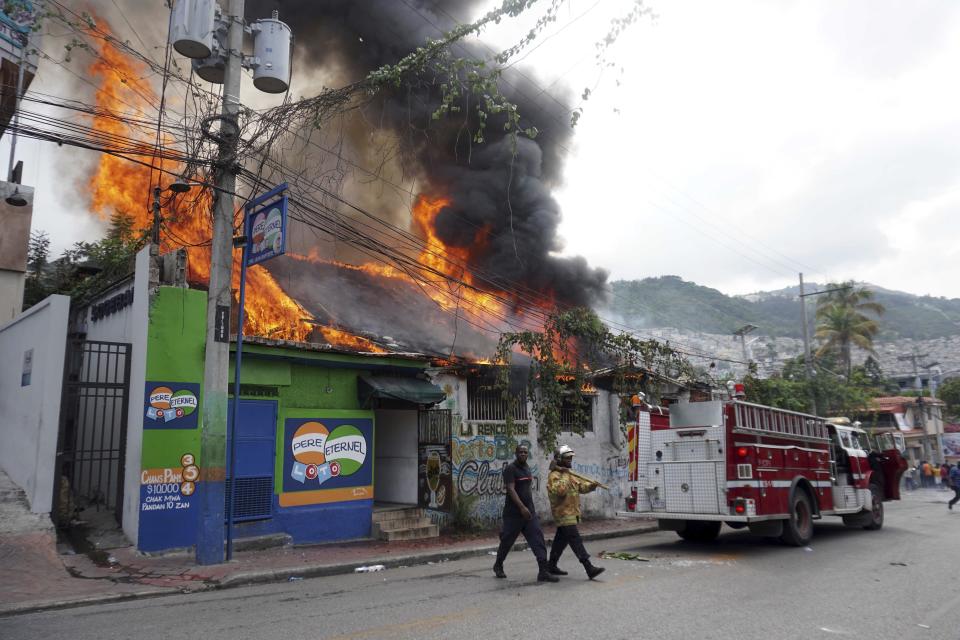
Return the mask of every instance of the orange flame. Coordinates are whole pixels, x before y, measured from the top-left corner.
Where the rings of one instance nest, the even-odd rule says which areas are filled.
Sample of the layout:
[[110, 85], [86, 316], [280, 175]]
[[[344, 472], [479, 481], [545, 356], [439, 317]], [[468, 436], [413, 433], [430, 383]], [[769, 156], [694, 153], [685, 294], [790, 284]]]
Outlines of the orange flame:
[[[434, 283], [436, 286], [428, 290], [428, 294], [444, 309], [453, 309], [465, 300], [467, 308], [477, 315], [489, 314], [502, 317], [507, 311], [506, 306], [494, 295], [477, 289], [472, 273], [464, 267], [470, 262], [470, 250], [463, 247], [453, 247], [445, 245], [435, 232], [436, 217], [451, 201], [447, 198], [430, 198], [424, 195], [419, 195], [413, 209], [413, 221], [428, 245], [421, 253], [418, 260], [422, 266], [461, 281], [466, 284], [457, 291], [452, 291], [447, 288], [446, 281]], [[481, 248], [486, 245], [491, 227], [485, 226], [476, 231], [473, 240], [474, 246]]]
[[[89, 184], [92, 210], [102, 219], [107, 219], [114, 212], [122, 212], [132, 217], [138, 230], [152, 226], [152, 189], [157, 182], [169, 180], [164, 173], [153, 175], [150, 168], [119, 157], [103, 154]], [[270, 273], [259, 265], [248, 269], [247, 280], [245, 333], [287, 340], [306, 341], [313, 331], [311, 314], [284, 292]], [[129, 57], [108, 42], [104, 42], [98, 57], [88, 71], [99, 83], [96, 95], [96, 105], [114, 113], [128, 113], [138, 104], [159, 105], [158, 97], [152, 86], [138, 79], [149, 76], [147, 65]], [[211, 239], [210, 196], [205, 194], [199, 197], [175, 199], [164, 211], [165, 220], [162, 249], [166, 251], [186, 244], [189, 255], [189, 278], [191, 282], [203, 283], [209, 280], [210, 249], [201, 245]], [[318, 332], [332, 345], [380, 353], [384, 351], [364, 338], [336, 329], [321, 327]], [[133, 139], [141, 134], [119, 120], [99, 115], [92, 118], [96, 131]], [[239, 287], [239, 251], [235, 255], [232, 281], [235, 292]], [[154, 159], [148, 155], [141, 160], [151, 165]], [[106, 22], [98, 18], [101, 29], [108, 30]], [[146, 146], [152, 145], [154, 140], [140, 140]], [[170, 209], [182, 209], [171, 216]]]

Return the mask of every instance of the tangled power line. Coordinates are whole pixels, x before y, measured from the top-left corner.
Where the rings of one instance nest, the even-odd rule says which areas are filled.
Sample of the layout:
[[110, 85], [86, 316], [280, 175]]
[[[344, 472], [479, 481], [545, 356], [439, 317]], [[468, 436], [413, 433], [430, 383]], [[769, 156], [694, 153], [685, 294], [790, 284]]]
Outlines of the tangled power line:
[[[374, 212], [344, 197], [341, 189], [347, 170], [357, 170], [373, 178], [389, 182], [380, 172], [369, 170], [345, 157], [341, 149], [316, 141], [315, 132], [374, 101], [365, 81], [325, 90], [313, 97], [294, 101], [287, 94], [281, 105], [263, 110], [243, 108], [238, 123], [240, 144], [230, 167], [218, 165], [217, 123], [221, 97], [171, 65], [167, 55], [162, 65], [62, 3], [52, 2], [73, 34], [105, 72], [112, 73], [137, 97], [134, 103], [120, 97], [116, 102], [130, 109], [121, 111], [30, 90], [22, 97], [17, 135], [107, 154], [138, 164], [172, 180], [181, 176], [205, 186], [208, 196], [214, 192], [212, 171], [226, 168], [236, 171], [246, 194], [257, 193], [262, 187], [281, 181], [290, 183], [291, 219], [399, 272], [436, 301], [439, 309], [485, 332], [540, 330], [553, 312], [564, 309], [553, 298], [522, 283], [477, 268], [389, 220], [385, 212]], [[747, 364], [675, 342], [670, 345], [685, 357]], [[155, 74], [164, 77], [163, 99], [158, 100], [142, 83]], [[189, 243], [168, 226], [166, 233], [184, 247], [209, 244], [209, 240]], [[497, 305], [481, 305], [462, 291], [470, 289], [495, 301]], [[624, 324], [604, 319], [615, 330], [646, 337], [644, 333]], [[322, 158], [316, 165], [301, 161], [296, 169], [285, 157], [303, 157], [306, 152], [310, 158]], [[133, 64], [121, 65], [107, 50], [115, 51]], [[415, 191], [390, 182], [393, 187], [414, 198]], [[50, 62], [66, 67], [66, 62], [41, 53]], [[430, 265], [440, 260], [452, 268], [440, 269]], [[436, 260], [424, 261], [417, 259], [424, 254]], [[245, 201], [244, 192], [231, 194]], [[137, 75], [133, 68], [143, 68], [144, 74]]]

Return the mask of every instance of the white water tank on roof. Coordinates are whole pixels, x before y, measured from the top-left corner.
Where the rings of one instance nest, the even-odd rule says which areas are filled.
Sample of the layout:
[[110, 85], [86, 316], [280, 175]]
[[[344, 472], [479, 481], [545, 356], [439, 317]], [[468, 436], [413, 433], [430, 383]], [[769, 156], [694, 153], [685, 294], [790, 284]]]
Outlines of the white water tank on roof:
[[276, 10], [271, 19], [259, 19], [253, 26], [254, 40], [254, 57], [256, 62], [253, 82], [256, 88], [267, 93], [283, 93], [289, 88], [290, 74], [291, 42], [292, 37], [290, 27], [279, 19]]
[[197, 59], [206, 58], [212, 54], [217, 5], [215, 0], [177, 0], [171, 13], [170, 36], [170, 41], [177, 52], [189, 58]]

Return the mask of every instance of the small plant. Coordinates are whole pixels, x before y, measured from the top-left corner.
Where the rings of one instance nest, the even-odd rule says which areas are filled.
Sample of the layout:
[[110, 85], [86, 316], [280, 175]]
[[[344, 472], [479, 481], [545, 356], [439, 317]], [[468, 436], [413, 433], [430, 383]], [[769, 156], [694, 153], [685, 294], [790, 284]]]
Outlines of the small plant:
[[479, 530], [480, 526], [473, 514], [473, 509], [479, 496], [456, 493], [447, 522], [447, 527], [450, 532], [460, 534], [473, 533]]

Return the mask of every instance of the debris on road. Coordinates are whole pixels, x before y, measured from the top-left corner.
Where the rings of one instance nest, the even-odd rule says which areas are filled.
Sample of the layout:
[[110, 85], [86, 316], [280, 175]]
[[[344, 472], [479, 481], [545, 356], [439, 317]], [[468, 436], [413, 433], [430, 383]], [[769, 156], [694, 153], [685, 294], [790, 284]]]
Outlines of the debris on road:
[[600, 558], [605, 559], [614, 559], [635, 561], [648, 562], [651, 560], [638, 554], [627, 552], [610, 552], [602, 551], [599, 555]]
[[377, 564], [378, 565], [373, 565], [357, 567], [354, 571], [355, 573], [376, 572], [385, 570], [385, 565]]

